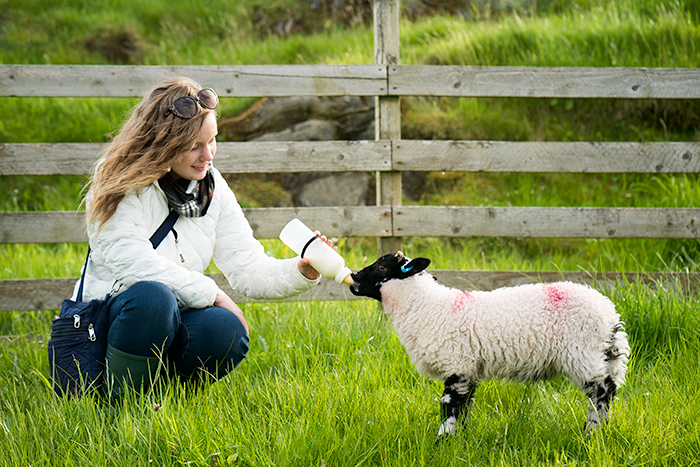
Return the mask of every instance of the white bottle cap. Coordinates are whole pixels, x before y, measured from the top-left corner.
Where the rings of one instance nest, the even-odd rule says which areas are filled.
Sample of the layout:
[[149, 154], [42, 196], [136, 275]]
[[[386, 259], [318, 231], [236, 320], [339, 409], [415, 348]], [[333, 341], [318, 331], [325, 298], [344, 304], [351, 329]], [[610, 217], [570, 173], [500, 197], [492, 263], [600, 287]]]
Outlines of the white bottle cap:
[[[342, 267], [338, 272], [335, 277], [335, 281], [340, 284], [343, 284], [346, 278], [347, 277], [352, 273], [351, 269], [347, 267]], [[351, 278], [349, 284], [347, 285], [351, 285], [354, 281], [353, 282]]]

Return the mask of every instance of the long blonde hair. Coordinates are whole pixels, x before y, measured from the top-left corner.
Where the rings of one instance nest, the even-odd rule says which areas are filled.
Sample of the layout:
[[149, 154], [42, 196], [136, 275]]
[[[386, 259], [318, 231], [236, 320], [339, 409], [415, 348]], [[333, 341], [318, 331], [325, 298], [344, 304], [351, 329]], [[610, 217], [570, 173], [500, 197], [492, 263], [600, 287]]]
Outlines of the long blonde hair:
[[171, 113], [166, 118], [165, 114], [175, 99], [186, 95], [195, 96], [201, 87], [198, 83], [188, 78], [174, 78], [162, 82], [149, 91], [136, 107], [120, 131], [95, 164], [93, 175], [86, 185], [87, 194], [86, 219], [87, 223], [97, 222], [100, 228], [114, 215], [119, 204], [127, 194], [149, 186], [162, 177], [192, 149], [206, 117], [211, 110], [199, 106], [199, 112], [195, 117], [188, 119], [181, 118]]

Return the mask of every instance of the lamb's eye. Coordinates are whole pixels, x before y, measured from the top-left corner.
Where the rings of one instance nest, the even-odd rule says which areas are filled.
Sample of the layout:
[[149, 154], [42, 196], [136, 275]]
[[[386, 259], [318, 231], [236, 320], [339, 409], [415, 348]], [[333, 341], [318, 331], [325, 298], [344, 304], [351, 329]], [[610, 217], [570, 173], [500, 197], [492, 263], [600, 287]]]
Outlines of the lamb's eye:
[[386, 267], [382, 265], [378, 265], [377, 269], [380, 271], [386, 271]]

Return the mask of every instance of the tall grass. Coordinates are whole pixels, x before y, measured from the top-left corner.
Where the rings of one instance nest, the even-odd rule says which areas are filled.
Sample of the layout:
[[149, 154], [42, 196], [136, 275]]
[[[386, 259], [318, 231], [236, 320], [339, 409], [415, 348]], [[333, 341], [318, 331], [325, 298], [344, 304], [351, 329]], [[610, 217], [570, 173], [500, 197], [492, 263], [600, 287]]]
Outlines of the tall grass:
[[[0, 445], [5, 465], [152, 465], [480, 465], [692, 465], [700, 454], [698, 415], [700, 408], [697, 379], [700, 370], [697, 299], [686, 300], [662, 290], [623, 288], [611, 293], [627, 325], [633, 352], [627, 383], [614, 402], [609, 425], [589, 439], [583, 436], [586, 400], [569, 382], [561, 379], [531, 385], [489, 381], [480, 386], [465, 429], [452, 439], [436, 444], [441, 386], [415, 372], [393, 329], [373, 302], [324, 302], [289, 304], [251, 304], [243, 306], [253, 333], [250, 355], [234, 373], [195, 392], [163, 380], [142, 396], [129, 393], [123, 404], [112, 406], [87, 398], [68, 400], [53, 397], [46, 378], [45, 344], [23, 343], [2, 346], [0, 357]], [[44, 313], [26, 313], [19, 320], [0, 315], [1, 333], [47, 336], [48, 316]]]
[[402, 60], [406, 63], [420, 63], [478, 65], [564, 66], [641, 66], [692, 67], [698, 65], [697, 48], [699, 31], [698, 26], [684, 10], [679, 2], [657, 2], [651, 11], [637, 8], [629, 2], [611, 2], [607, 5], [591, 9], [573, 9], [560, 14], [525, 19], [517, 15], [500, 18], [496, 24], [489, 22], [465, 24], [454, 17], [436, 17], [417, 24], [402, 40], [411, 46], [402, 48]]
[[[626, 322], [633, 351], [626, 384], [614, 401], [610, 424], [589, 439], [583, 436], [586, 398], [564, 379], [534, 384], [482, 383], [466, 427], [451, 439], [436, 444], [441, 385], [416, 373], [392, 328], [376, 303], [368, 301], [242, 304], [251, 328], [251, 351], [243, 364], [223, 380], [195, 390], [161, 379], [143, 395], [128, 393], [122, 405], [110, 405], [88, 398], [66, 400], [52, 396], [46, 354], [52, 312], [0, 313], [0, 465], [297, 465], [301, 466], [410, 465], [694, 465], [700, 457], [699, 395], [700, 348], [698, 300], [659, 288], [624, 285], [608, 292]], [[134, 64], [372, 63], [372, 37], [369, 28], [342, 26], [331, 21], [307, 36], [261, 38], [254, 26], [257, 8], [308, 8], [300, 3], [216, 0], [209, 2], [128, 1], [95, 3], [76, 0], [45, 1], [0, 1], [0, 63], [112, 63], [104, 53], [89, 45], [117, 31], [125, 32], [140, 45]], [[479, 11], [482, 18], [434, 16], [402, 20], [401, 63], [588, 66], [698, 66], [698, 1], [620, 0], [527, 0], [496, 3], [516, 5], [515, 11]], [[697, 102], [524, 99], [414, 99], [404, 99], [403, 137], [455, 139], [653, 141], [696, 140], [700, 137]], [[405, 203], [516, 206], [652, 206], [695, 207], [700, 200], [696, 175], [632, 175], [450, 174], [429, 173], [418, 197]], [[521, 239], [483, 238], [457, 239], [405, 238], [403, 246], [408, 255], [431, 257], [434, 267], [452, 269], [698, 271], [698, 241], [678, 240]], [[4, 114], [0, 127], [0, 142], [108, 141], [136, 100], [132, 99], [0, 98]], [[79, 209], [83, 177], [1, 177], [0, 211]], [[85, 245], [0, 245], [0, 279], [76, 276], [84, 258]], [[353, 269], [372, 261], [376, 253], [372, 239], [339, 239], [340, 248]], [[235, 115], [251, 103], [250, 99], [223, 99], [221, 116]], [[279, 241], [265, 240], [268, 253], [282, 258], [292, 255]]]

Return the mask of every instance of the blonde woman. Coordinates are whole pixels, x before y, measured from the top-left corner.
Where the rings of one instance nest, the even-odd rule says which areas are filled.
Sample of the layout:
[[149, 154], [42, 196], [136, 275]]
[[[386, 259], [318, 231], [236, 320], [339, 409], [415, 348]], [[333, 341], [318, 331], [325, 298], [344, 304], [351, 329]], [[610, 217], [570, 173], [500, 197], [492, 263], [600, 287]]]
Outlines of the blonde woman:
[[[97, 163], [85, 200], [89, 242], [92, 251], [86, 269], [83, 301], [102, 299], [109, 294], [108, 369], [118, 395], [124, 391], [125, 382], [137, 385], [148, 382], [163, 357], [172, 371], [184, 379], [209, 375], [219, 379], [240, 363], [248, 350], [248, 327], [242, 310], [203, 272], [213, 258], [233, 289], [251, 298], [277, 299], [306, 291], [318, 282], [319, 274], [303, 258], [281, 260], [269, 257], [256, 239], [233, 193], [222, 176], [212, 165], [216, 150], [218, 96], [214, 91], [186, 78], [165, 80], [147, 93]], [[180, 214], [172, 229], [156, 249], [148, 241], [171, 211]]]

